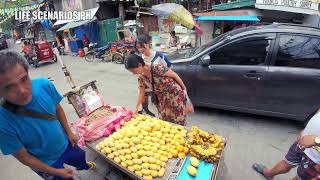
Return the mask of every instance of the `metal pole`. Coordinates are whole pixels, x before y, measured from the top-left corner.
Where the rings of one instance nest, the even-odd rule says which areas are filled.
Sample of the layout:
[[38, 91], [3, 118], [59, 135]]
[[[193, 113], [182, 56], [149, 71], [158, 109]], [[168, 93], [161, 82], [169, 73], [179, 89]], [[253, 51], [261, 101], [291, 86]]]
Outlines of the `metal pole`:
[[139, 22], [140, 16], [139, 11], [140, 13], [140, 7], [138, 2], [136, 1], [138, 0], [134, 0], [134, 4], [136, 8], [137, 7], [138, 8], [136, 18], [136, 35], [138, 38], [139, 30]]
[[57, 59], [60, 63], [65, 76], [66, 76], [67, 80], [73, 90], [74, 88], [75, 90], [76, 86], [71, 76], [71, 75], [68, 70], [60, 56], [59, 53], [58, 49], [55, 46], [54, 51], [55, 56], [56, 54]]

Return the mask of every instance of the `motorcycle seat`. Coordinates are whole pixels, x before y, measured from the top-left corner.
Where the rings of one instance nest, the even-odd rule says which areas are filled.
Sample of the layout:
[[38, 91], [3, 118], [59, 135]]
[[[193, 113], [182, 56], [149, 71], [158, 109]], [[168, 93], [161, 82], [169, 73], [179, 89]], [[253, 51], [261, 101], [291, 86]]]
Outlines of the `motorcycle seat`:
[[109, 49], [109, 45], [108, 45], [101, 47], [97, 48], [97, 51], [103, 51], [107, 49]]

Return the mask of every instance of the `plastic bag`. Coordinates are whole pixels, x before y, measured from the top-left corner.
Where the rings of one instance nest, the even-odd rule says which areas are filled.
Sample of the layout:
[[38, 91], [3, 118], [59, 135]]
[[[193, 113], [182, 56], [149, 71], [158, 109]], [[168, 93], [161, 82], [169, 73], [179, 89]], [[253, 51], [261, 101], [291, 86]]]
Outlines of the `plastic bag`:
[[189, 114], [194, 112], [194, 107], [187, 93], [186, 94], [187, 101], [186, 104], [186, 114]]
[[86, 106], [86, 114], [89, 114], [99, 108], [103, 106], [104, 105], [104, 101], [101, 95], [96, 93], [96, 91], [90, 89], [86, 91], [82, 98], [83, 101]]

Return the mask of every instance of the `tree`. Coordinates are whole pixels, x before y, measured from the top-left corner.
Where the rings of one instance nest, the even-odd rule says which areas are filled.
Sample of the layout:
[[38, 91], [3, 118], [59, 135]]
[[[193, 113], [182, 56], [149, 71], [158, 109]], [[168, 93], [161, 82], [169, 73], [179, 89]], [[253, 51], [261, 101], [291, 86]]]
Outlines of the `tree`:
[[6, 6], [6, 8], [10, 8], [14, 7], [27, 5], [30, 4], [29, 0], [14, 0], [16, 1], [9, 0], [5, 0], [1, 2], [0, 3], [0, 8], [5, 8], [5, 4]]

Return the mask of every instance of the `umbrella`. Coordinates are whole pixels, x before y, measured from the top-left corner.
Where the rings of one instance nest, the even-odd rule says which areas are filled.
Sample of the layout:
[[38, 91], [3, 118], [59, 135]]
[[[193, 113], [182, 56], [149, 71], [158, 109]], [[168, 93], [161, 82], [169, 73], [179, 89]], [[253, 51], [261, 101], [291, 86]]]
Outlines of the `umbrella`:
[[162, 17], [167, 18], [173, 21], [186, 27], [187, 28], [196, 30], [196, 32], [200, 32], [201, 34], [201, 31], [199, 27], [193, 19], [193, 17], [189, 11], [187, 10], [181, 5], [173, 3], [163, 3], [165, 4], [160, 4], [152, 6], [151, 11], [152, 13]]

